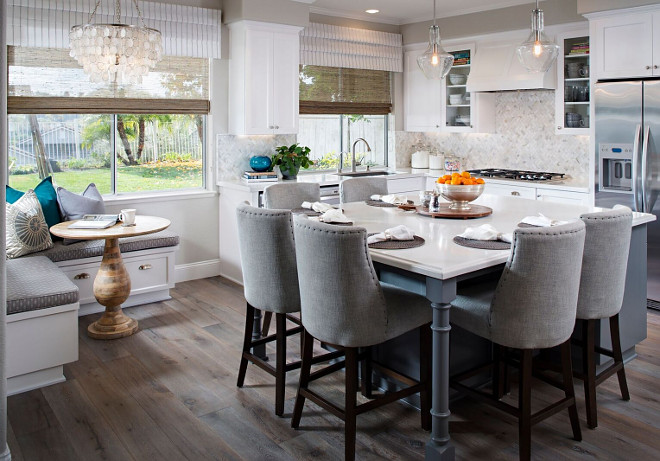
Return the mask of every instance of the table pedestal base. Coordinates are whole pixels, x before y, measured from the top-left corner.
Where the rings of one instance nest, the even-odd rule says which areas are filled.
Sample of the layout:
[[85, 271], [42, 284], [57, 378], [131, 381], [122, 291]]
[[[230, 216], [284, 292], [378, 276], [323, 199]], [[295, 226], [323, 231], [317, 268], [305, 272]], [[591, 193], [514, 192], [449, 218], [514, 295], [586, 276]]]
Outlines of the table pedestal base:
[[125, 315], [119, 306], [118, 312], [110, 312], [106, 311], [101, 318], [88, 326], [88, 336], [95, 339], [115, 339], [132, 335], [138, 330], [138, 321]]
[[103, 258], [98, 272], [94, 282], [94, 294], [98, 302], [105, 307], [105, 312], [99, 320], [88, 326], [88, 335], [95, 339], [115, 339], [132, 335], [138, 330], [138, 322], [125, 315], [122, 310], [121, 305], [129, 297], [131, 286], [129, 275], [123, 263], [117, 238], [106, 238]]

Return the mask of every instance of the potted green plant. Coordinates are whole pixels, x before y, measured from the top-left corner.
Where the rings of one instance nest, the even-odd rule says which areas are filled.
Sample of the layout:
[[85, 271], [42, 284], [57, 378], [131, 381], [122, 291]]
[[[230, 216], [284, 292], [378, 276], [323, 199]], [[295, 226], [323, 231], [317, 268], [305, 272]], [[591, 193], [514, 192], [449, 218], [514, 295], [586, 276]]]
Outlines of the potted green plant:
[[282, 173], [283, 179], [296, 179], [298, 173], [301, 167], [303, 168], [307, 168], [313, 164], [313, 163], [309, 156], [310, 152], [310, 148], [306, 146], [299, 146], [298, 143], [289, 146], [283, 145], [275, 148], [276, 153], [271, 159], [273, 165], [278, 165], [281, 173]]

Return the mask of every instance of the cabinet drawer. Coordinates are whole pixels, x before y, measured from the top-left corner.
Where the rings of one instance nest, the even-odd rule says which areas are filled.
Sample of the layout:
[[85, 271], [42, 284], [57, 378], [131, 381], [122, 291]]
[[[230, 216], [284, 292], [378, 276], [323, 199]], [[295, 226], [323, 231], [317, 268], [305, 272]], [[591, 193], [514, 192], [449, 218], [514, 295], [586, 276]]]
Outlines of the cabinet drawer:
[[489, 194], [503, 196], [512, 196], [531, 199], [534, 200], [536, 199], [535, 188], [526, 187], [510, 186], [503, 185], [497, 184], [492, 184], [486, 183], [484, 193]]
[[388, 193], [392, 194], [408, 192], [415, 192], [421, 190], [424, 185], [424, 177], [407, 177], [409, 178], [392, 179], [388, 179]]
[[100, 264], [99, 262], [61, 268], [67, 276], [79, 289], [79, 304], [84, 304], [94, 302], [96, 301], [93, 292], [93, 283], [98, 271]]

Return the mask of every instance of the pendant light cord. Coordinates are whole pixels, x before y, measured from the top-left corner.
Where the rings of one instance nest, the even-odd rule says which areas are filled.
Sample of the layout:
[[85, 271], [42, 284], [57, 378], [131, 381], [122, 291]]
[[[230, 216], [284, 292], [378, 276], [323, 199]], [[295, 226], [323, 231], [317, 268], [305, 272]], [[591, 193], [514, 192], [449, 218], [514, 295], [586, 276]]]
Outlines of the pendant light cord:
[[[433, 0], [433, 24], [435, 27], [436, 23], [436, 0]], [[537, 4], [538, 2], [538, 0], [537, 0]]]

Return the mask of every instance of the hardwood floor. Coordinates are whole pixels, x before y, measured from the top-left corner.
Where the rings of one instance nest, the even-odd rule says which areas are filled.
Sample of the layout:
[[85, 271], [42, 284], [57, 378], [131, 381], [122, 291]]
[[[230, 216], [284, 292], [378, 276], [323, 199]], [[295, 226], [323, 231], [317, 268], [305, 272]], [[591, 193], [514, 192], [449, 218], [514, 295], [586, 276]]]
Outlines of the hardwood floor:
[[[79, 318], [80, 360], [65, 367], [66, 382], [8, 398], [9, 444], [14, 460], [178, 460], [243, 459], [248, 460], [341, 459], [343, 455], [343, 423], [311, 403], [306, 403], [299, 431], [290, 428], [298, 372], [288, 375], [284, 418], [274, 415], [274, 379], [253, 365], [249, 365], [244, 389], [236, 388], [245, 306], [241, 288], [219, 277], [178, 284], [169, 301], [130, 308], [125, 312], [140, 322], [139, 332], [131, 337], [110, 341], [91, 340], [86, 333], [87, 325], [97, 319], [98, 315]], [[575, 382], [584, 441], [573, 442], [568, 417], [565, 411], [535, 426], [532, 433], [533, 459], [593, 459], [650, 460], [660, 456], [660, 313], [648, 311], [648, 337], [638, 348], [638, 357], [626, 366], [632, 401], [621, 401], [615, 375], [597, 389], [599, 426], [595, 431], [586, 428], [583, 387], [580, 381]], [[499, 460], [518, 459], [517, 428], [515, 421], [494, 409], [466, 399], [452, 403], [451, 433], [458, 460]], [[357, 459], [423, 460], [428, 433], [421, 430], [418, 412], [405, 404], [395, 403], [358, 417]], [[533, 391], [533, 405], [540, 406], [557, 397], [557, 390], [536, 381]], [[341, 401], [344, 377], [340, 373], [325, 378], [318, 385]], [[288, 357], [293, 358], [300, 352], [297, 335], [288, 340]], [[515, 385], [508, 400], [517, 401]]]

